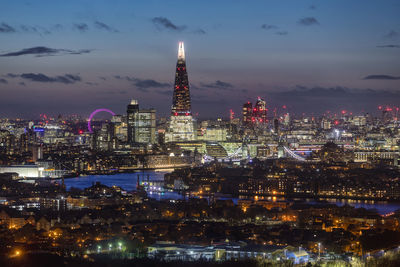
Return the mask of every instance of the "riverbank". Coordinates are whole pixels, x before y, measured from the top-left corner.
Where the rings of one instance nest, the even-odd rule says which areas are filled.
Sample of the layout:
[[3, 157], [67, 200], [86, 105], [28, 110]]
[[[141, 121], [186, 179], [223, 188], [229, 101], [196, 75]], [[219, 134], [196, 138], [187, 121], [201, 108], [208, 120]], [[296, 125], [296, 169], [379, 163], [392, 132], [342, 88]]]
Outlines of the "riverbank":
[[[137, 180], [139, 174], [141, 181], [149, 179], [149, 181], [164, 181], [164, 175], [169, 172], [146, 171], [142, 170], [128, 173], [118, 173], [111, 175], [88, 175], [65, 179], [64, 182], [68, 190], [72, 188], [72, 187], [82, 189], [92, 186], [96, 181], [109, 186], [117, 185], [127, 191], [132, 191], [136, 190]], [[291, 198], [287, 198], [278, 196], [270, 196], [263, 199], [274, 201], [283, 201], [301, 203], [316, 205], [326, 203], [334, 204], [340, 206], [347, 204], [357, 208], [376, 209], [381, 214], [387, 214], [400, 209], [400, 202], [388, 201], [364, 200], [343, 199], [331, 198], [317, 199], [319, 198], [299, 198], [295, 197]], [[178, 192], [165, 190], [164, 192], [157, 192], [149, 191], [148, 196], [157, 200], [168, 199], [181, 199], [193, 197], [199, 198], [200, 196], [181, 194]], [[240, 199], [244, 198], [234, 197], [221, 196], [215, 199], [229, 199], [236, 203]], [[208, 198], [209, 196], [204, 196], [204, 198]]]

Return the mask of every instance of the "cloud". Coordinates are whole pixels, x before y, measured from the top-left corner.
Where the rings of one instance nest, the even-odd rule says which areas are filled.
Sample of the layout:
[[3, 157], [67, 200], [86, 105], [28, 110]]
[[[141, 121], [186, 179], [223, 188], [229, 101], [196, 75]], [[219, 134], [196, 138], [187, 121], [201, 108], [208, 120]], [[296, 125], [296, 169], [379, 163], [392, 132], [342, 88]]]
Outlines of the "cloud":
[[86, 49], [78, 50], [58, 49], [50, 48], [42, 46], [27, 48], [14, 52], [12, 52], [4, 54], [0, 54], [0, 57], [9, 57], [13, 56], [30, 55], [36, 55], [36, 57], [51, 56], [53, 56], [57, 54], [60, 55], [76, 55], [89, 53], [93, 50]]
[[392, 104], [396, 104], [400, 98], [400, 91], [392, 90], [359, 89], [342, 87], [341, 86], [333, 87], [310, 87], [298, 85], [296, 87], [278, 91], [268, 92], [268, 98], [270, 103], [285, 104], [292, 106], [293, 110], [304, 112], [322, 113], [328, 110], [333, 111], [338, 111], [344, 108], [355, 112], [369, 110], [374, 111], [379, 103]]
[[0, 83], [7, 84], [8, 82], [6, 79], [0, 78]]
[[25, 86], [27, 85], [23, 82], [19, 82], [19, 85], [24, 86]]
[[203, 87], [216, 89], [229, 90], [233, 88], [234, 86], [232, 84], [218, 80], [216, 82], [212, 83], [201, 83], [199, 84]]
[[317, 19], [313, 17], [304, 17], [306, 18], [302, 18], [298, 20], [298, 24], [301, 25], [306, 26], [319, 25], [319, 23]]
[[179, 26], [173, 23], [168, 19], [164, 17], [155, 17], [151, 20], [155, 26], [160, 30], [164, 30], [165, 29], [173, 31], [180, 32], [187, 28], [186, 27], [185, 25]]
[[86, 32], [89, 28], [89, 26], [87, 24], [83, 23], [76, 23], [78, 24], [74, 24], [73, 27], [75, 29], [81, 32]]
[[61, 24], [56, 24], [51, 27], [56, 30], [57, 30], [57, 31], [65, 29], [63, 28], [65, 27]]
[[314, 4], [313, 4], [309, 6], [309, 9], [314, 10], [317, 8]]
[[381, 48], [400, 48], [400, 45], [379, 45], [376, 47]]
[[397, 31], [391, 30], [390, 32], [384, 35], [384, 38], [389, 39], [395, 39], [400, 36], [400, 35]]
[[164, 83], [157, 81], [153, 79], [143, 79], [132, 77], [125, 76], [123, 77], [119, 75], [115, 75], [114, 78], [117, 79], [122, 80], [126, 80], [133, 83], [133, 85], [142, 91], [147, 91], [148, 88], [160, 88], [172, 86], [168, 83]]
[[141, 88], [156, 88], [167, 87], [171, 85], [167, 83], [162, 83], [154, 80], [152, 79], [135, 79], [134, 84], [136, 87]]
[[84, 83], [91, 86], [97, 86], [98, 84], [99, 83], [89, 82]]
[[[329, 99], [330, 98], [344, 98], [348, 97], [361, 98], [371, 98], [372, 101], [377, 99], [373, 99], [376, 97], [380, 98], [385, 97], [389, 98], [396, 97], [400, 97], [400, 92], [398, 91], [381, 90], [367, 89], [354, 89], [340, 86], [334, 87], [320, 87], [318, 86], [314, 87], [310, 87], [299, 85], [295, 86], [297, 87], [288, 90], [282, 91], [275, 91], [270, 93], [270, 95], [277, 96], [292, 98], [294, 99], [299, 98], [321, 98], [321, 97]], [[310, 100], [306, 102], [309, 103], [314, 100]], [[336, 99], [333, 103], [337, 104]]]
[[16, 32], [15, 28], [14, 28], [11, 26], [3, 22], [3, 23], [0, 24], [0, 33], [12, 33]]
[[277, 35], [288, 35], [288, 32], [286, 31], [278, 31], [274, 33]]
[[96, 28], [108, 31], [109, 32], [113, 32], [115, 33], [120, 32], [118, 30], [104, 23], [99, 21], [95, 21], [94, 24]]
[[38, 33], [38, 29], [36, 27], [24, 25], [21, 25], [20, 28], [23, 32], [31, 32]]
[[27, 80], [38, 82], [51, 83], [55, 82], [56, 83], [70, 84], [81, 81], [82, 80], [80, 76], [78, 75], [68, 74], [51, 77], [41, 73], [36, 73], [38, 74], [32, 73], [24, 73], [20, 75], [11, 74], [16, 77], [20, 77]]
[[393, 76], [389, 75], [369, 75], [363, 78], [365, 80], [400, 80], [400, 77]]
[[[293, 111], [321, 114], [329, 110], [334, 113], [344, 109], [350, 110], [356, 113], [368, 111], [373, 112], [379, 104], [392, 105], [397, 105], [397, 103], [400, 98], [400, 91], [394, 90], [359, 89], [355, 88], [348, 88], [340, 86], [332, 87], [321, 87], [317, 86], [313, 87], [298, 85], [293, 88], [280, 89], [279, 91], [268, 91], [268, 102], [277, 106], [284, 105], [290, 106]], [[258, 92], [259, 94], [263, 94], [263, 92]]]
[[202, 35], [206, 34], [206, 31], [202, 29], [198, 29], [194, 31], [193, 32], [193, 33]]
[[21, 25], [20, 28], [22, 32], [31, 33], [36, 33], [41, 35], [44, 34], [51, 34], [51, 31], [46, 28], [39, 26], [33, 26], [25, 25]]
[[261, 28], [265, 30], [278, 29], [278, 26], [274, 25], [267, 24], [263, 24], [262, 23]]

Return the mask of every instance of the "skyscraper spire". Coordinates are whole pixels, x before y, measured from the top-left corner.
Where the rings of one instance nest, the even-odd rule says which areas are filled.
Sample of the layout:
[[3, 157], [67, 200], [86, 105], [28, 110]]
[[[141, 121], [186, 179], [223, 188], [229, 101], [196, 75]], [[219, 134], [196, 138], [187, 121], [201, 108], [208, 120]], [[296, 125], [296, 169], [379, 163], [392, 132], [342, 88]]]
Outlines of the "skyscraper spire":
[[178, 61], [179, 59], [181, 60], [185, 60], [185, 59], [184, 43], [183, 42], [179, 42], [178, 49]]
[[184, 43], [179, 41], [178, 50], [178, 58], [176, 68], [174, 90], [173, 96], [172, 115], [175, 116], [187, 116], [191, 115], [191, 104], [189, 88], [188, 76], [186, 68], [185, 54], [184, 49]]

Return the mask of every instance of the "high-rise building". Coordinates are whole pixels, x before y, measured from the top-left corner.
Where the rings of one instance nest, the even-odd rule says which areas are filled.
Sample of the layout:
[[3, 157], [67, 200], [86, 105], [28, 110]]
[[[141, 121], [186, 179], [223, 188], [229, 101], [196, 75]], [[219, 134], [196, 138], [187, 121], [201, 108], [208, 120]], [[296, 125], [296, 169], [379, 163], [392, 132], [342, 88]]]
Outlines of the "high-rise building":
[[133, 144], [134, 142], [135, 116], [135, 115], [139, 110], [139, 106], [138, 101], [133, 99], [127, 107], [127, 140], [129, 144]]
[[246, 124], [251, 123], [252, 119], [252, 103], [250, 102], [248, 102], [243, 105], [242, 113], [243, 117], [243, 122]]
[[253, 108], [251, 101], [244, 104], [242, 109], [243, 119], [244, 124], [257, 123], [266, 123], [267, 121], [267, 111], [266, 104], [265, 100], [264, 100], [259, 97], [258, 98]]
[[191, 104], [189, 88], [188, 76], [186, 66], [185, 54], [184, 49], [184, 43], [179, 41], [178, 54], [178, 58], [176, 67], [174, 88], [173, 97], [172, 116], [187, 116], [191, 115]]
[[267, 122], [267, 116], [266, 101], [258, 97], [255, 105], [253, 109], [253, 116], [255, 121], [258, 122], [262, 123]]
[[144, 110], [139, 110], [135, 117], [135, 131], [134, 139], [136, 143], [149, 144], [154, 144], [156, 141], [156, 110], [154, 109], [142, 109]]
[[190, 141], [195, 140], [195, 136], [194, 125], [192, 116], [191, 111], [191, 104], [189, 86], [185, 55], [184, 46], [184, 42], [179, 42], [178, 49], [178, 58], [176, 66], [174, 89], [173, 96], [173, 100], [171, 112], [171, 116], [168, 131], [166, 135], [166, 142], [186, 141]]
[[140, 110], [138, 102], [136, 100], [132, 100], [130, 104], [128, 105], [127, 110], [128, 137], [128, 143], [131, 144], [139, 143], [146, 144], [154, 144], [156, 141], [156, 136], [155, 132], [156, 128], [156, 109], [146, 109]]

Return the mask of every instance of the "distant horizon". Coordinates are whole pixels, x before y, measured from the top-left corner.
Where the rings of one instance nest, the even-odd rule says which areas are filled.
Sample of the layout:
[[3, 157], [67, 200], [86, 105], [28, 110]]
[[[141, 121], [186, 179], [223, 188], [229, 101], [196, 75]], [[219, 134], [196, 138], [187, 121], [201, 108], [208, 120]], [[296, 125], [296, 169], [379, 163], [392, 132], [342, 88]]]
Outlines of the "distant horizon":
[[108, 108], [117, 113], [124, 113], [130, 99], [136, 98], [142, 107], [155, 107], [159, 116], [167, 116], [171, 110], [175, 67], [179, 41], [185, 42], [186, 55], [193, 114], [198, 113], [200, 118], [228, 117], [230, 109], [240, 115], [242, 103], [254, 100], [259, 96], [265, 99], [270, 110], [286, 105], [290, 113], [324, 114], [327, 110], [338, 112], [344, 109], [355, 113], [376, 112], [379, 105], [396, 106], [400, 99], [400, 17], [400, 2], [395, 0], [376, 1], [372, 0], [358, 0], [349, 2], [344, 0], [318, 2], [303, 0], [287, 3], [263, 1], [246, 2], [216, 1], [188, 2], [182, 5], [180, 1], [133, 2], [125, 0], [111, 2], [100, 0], [94, 6], [91, 2], [73, 1], [64, 2], [45, 0], [34, 3], [7, 2], [2, 5], [0, 25], [0, 117], [36, 117], [41, 113], [56, 114], [75, 113], [86, 116], [98, 108]]

